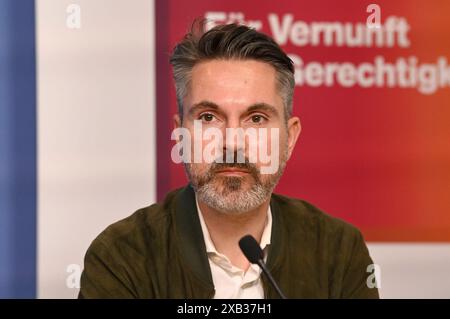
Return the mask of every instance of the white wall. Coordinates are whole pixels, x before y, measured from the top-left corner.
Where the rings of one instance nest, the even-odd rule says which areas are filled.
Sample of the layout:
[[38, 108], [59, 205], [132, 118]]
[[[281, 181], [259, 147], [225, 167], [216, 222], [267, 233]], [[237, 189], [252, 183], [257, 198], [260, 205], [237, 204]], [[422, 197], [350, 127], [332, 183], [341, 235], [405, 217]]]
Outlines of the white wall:
[[381, 269], [381, 283], [380, 294], [382, 298], [450, 298], [450, 244], [413, 243], [409, 244], [401, 243], [370, 243], [368, 246], [371, 255], [375, 263], [379, 265]]
[[[38, 88], [38, 297], [43, 298], [71, 298], [77, 296], [78, 290], [67, 288], [67, 265], [74, 264], [82, 265], [84, 254], [91, 241], [108, 225], [155, 201], [155, 141], [154, 32], [153, 1], [145, 0], [71, 0], [38, 0], [37, 6]], [[66, 7], [72, 3], [79, 4], [81, 9], [81, 29], [69, 29], [66, 25]]]

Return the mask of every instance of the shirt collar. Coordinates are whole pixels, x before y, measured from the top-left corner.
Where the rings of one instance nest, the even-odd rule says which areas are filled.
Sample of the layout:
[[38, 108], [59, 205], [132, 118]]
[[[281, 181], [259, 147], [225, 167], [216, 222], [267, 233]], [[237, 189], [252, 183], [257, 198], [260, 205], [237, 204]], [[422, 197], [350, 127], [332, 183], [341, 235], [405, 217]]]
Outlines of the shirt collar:
[[[195, 195], [195, 200], [198, 214], [203, 235], [205, 243], [207, 253], [220, 254], [216, 249], [214, 244], [211, 239], [209, 231], [203, 217], [203, 215], [198, 204], [197, 198]], [[270, 204], [267, 211], [267, 217], [266, 222], [261, 238], [260, 246], [263, 251], [271, 242], [272, 220], [272, 216]]]

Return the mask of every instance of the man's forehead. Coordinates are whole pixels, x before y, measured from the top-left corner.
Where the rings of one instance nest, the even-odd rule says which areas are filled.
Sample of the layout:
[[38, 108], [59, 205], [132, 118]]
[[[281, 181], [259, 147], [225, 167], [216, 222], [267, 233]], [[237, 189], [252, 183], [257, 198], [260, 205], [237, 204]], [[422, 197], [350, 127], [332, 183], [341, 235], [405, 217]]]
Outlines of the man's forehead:
[[210, 60], [203, 61], [193, 66], [192, 71], [193, 76], [194, 75], [200, 72], [202, 76], [207, 75], [216, 76], [219, 74], [233, 74], [238, 71], [241, 74], [247, 74], [249, 75], [257, 73], [265, 73], [271, 75], [275, 78], [276, 74], [275, 68], [270, 64], [265, 62], [252, 59], [208, 59]]
[[211, 60], [213, 61], [203, 62], [199, 65], [194, 67], [188, 91], [186, 97], [185, 105], [189, 107], [200, 106], [205, 106], [213, 108], [246, 108], [256, 105], [262, 106], [265, 104], [277, 108], [282, 101], [277, 88], [276, 77], [276, 73], [273, 67], [266, 63], [250, 60]]

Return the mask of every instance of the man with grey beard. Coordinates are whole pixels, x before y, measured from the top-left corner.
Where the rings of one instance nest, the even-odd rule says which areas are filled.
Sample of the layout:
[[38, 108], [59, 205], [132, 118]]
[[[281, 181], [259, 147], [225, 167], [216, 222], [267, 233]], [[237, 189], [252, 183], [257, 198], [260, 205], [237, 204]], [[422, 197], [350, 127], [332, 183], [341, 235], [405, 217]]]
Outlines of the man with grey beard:
[[[282, 175], [300, 134], [301, 126], [299, 118], [292, 115], [294, 83], [294, 68], [291, 60], [271, 38], [250, 28], [233, 24], [217, 26], [205, 33], [202, 23], [197, 23], [175, 48], [170, 59], [173, 69], [179, 111], [174, 117], [174, 129], [184, 129], [192, 139], [183, 150], [184, 164], [190, 184], [167, 195], [163, 202], [139, 210], [129, 217], [110, 226], [95, 239], [86, 253], [84, 270], [81, 280], [80, 298], [278, 298], [277, 292], [262, 275], [258, 266], [250, 263], [239, 248], [238, 242], [245, 235], [252, 235], [261, 246], [264, 261], [287, 298], [378, 298], [378, 292], [367, 270], [374, 267], [361, 234], [356, 228], [324, 213], [307, 202], [274, 194], [273, 190]], [[204, 151], [211, 140], [195, 131], [198, 123], [207, 129], [222, 133], [223, 139], [216, 140], [214, 150], [206, 161], [204, 152], [201, 161], [191, 161], [197, 144]], [[241, 138], [225, 138], [229, 129], [255, 130], [259, 133], [270, 132], [255, 142], [245, 135]], [[264, 171], [266, 162], [261, 157], [261, 149], [267, 150], [271, 160], [278, 164], [273, 172]]]

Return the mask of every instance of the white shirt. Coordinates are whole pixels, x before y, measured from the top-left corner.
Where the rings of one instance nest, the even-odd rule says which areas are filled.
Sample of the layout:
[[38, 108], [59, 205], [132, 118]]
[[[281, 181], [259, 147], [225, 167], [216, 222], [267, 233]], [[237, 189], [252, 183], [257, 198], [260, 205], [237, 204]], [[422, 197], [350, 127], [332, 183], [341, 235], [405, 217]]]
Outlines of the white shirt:
[[[197, 208], [210, 266], [212, 277], [215, 288], [215, 292], [214, 299], [264, 299], [264, 293], [261, 278], [260, 280], [261, 270], [258, 265], [251, 264], [245, 273], [243, 270], [233, 265], [227, 257], [217, 251], [212, 241], [201, 211], [196, 198]], [[267, 214], [266, 224], [262, 234], [260, 246], [263, 250], [266, 260], [267, 254], [267, 247], [270, 243], [272, 226], [272, 214], [269, 206]]]

